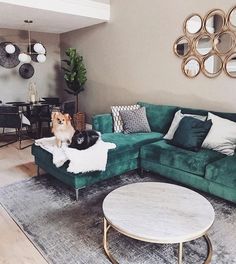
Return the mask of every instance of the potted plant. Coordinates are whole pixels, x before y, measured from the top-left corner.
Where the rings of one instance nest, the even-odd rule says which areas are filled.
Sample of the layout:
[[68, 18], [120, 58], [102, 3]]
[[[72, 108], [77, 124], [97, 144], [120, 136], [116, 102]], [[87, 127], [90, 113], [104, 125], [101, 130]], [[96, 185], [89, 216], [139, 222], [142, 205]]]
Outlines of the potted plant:
[[[78, 130], [84, 130], [79, 123], [83, 120], [85, 120], [85, 114], [80, 112], [78, 112], [79, 100], [79, 93], [83, 91], [84, 91], [84, 85], [87, 80], [86, 74], [87, 72], [85, 66], [83, 62], [83, 57], [78, 54], [75, 48], [68, 48], [65, 53], [68, 58], [62, 61], [66, 63], [66, 67], [62, 67], [65, 73], [64, 74], [64, 78], [67, 85], [67, 88], [65, 88], [65, 91], [70, 94], [75, 96], [76, 100], [75, 109], [74, 122]], [[85, 126], [85, 121], [83, 121], [84, 124], [82, 126], [83, 128]]]

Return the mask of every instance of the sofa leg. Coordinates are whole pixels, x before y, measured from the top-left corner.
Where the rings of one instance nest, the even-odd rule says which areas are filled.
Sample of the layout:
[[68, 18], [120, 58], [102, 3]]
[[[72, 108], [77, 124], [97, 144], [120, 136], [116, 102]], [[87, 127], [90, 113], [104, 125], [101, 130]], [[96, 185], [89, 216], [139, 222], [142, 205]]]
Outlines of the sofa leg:
[[79, 199], [79, 189], [76, 189], [75, 187], [75, 191], [76, 201], [80, 200]]
[[37, 176], [40, 176], [40, 168], [37, 164]]

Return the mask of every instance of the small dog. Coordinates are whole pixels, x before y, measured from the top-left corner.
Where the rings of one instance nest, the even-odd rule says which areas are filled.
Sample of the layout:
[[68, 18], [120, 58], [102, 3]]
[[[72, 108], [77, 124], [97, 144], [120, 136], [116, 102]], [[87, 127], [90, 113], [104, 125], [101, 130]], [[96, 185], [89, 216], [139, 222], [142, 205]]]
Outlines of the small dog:
[[51, 114], [52, 124], [52, 133], [55, 135], [56, 139], [56, 143], [58, 147], [61, 147], [63, 142], [66, 142], [68, 145], [71, 144], [73, 135], [74, 135], [75, 131], [71, 123], [71, 118], [69, 114], [63, 114], [59, 112], [55, 112]]

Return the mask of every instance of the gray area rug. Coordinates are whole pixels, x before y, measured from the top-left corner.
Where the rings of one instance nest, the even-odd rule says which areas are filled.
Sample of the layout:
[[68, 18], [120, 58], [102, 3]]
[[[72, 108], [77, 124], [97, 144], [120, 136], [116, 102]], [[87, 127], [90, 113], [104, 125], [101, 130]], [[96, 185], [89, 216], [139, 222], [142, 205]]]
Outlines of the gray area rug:
[[[74, 193], [64, 185], [49, 176], [43, 176], [37, 177], [1, 188], [0, 189], [0, 202], [16, 222], [48, 261], [49, 263], [60, 264], [106, 264], [110, 263], [104, 254], [102, 245], [103, 229], [102, 201], [108, 193], [117, 187], [135, 182], [148, 181], [168, 181], [156, 175], [147, 174], [142, 179], [134, 172], [96, 184], [81, 191], [79, 203], [74, 201]], [[208, 195], [203, 194], [212, 204], [216, 212], [216, 220], [208, 235], [212, 242], [214, 251], [212, 263], [219, 264], [236, 264], [236, 205]], [[152, 264], [156, 263], [161, 264], [168, 264], [177, 263], [177, 245], [160, 245], [142, 242], [125, 237], [112, 230], [109, 236], [111, 251], [121, 264]], [[184, 263], [198, 264], [202, 263], [206, 255], [207, 248], [204, 239], [201, 238], [194, 241], [190, 242], [184, 244]]]

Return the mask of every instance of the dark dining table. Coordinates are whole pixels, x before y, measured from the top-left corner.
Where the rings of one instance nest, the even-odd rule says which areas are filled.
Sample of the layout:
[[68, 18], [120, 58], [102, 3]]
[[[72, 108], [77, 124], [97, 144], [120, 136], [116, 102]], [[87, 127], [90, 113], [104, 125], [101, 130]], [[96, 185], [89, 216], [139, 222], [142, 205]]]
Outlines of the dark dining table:
[[5, 103], [16, 107], [21, 111], [22, 111], [27, 118], [28, 118], [31, 123], [31, 125], [34, 124], [36, 124], [37, 131], [36, 134], [36, 138], [38, 138], [41, 136], [42, 128], [42, 119], [41, 121], [42, 111], [43, 113], [48, 115], [47, 116], [50, 123], [50, 107], [51, 105], [44, 101], [41, 101], [33, 103], [16, 101], [11, 102]]

